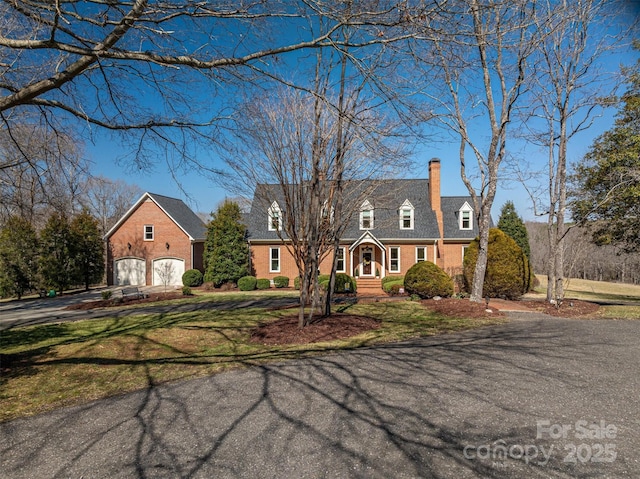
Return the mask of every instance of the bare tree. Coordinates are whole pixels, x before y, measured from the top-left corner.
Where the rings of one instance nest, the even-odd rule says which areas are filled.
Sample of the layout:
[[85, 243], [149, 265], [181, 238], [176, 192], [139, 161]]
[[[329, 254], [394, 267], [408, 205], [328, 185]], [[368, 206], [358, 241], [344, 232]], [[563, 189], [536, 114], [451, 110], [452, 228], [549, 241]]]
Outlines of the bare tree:
[[[527, 0], [503, 1], [455, 0], [442, 5], [442, 9], [430, 16], [417, 17], [414, 21], [417, 43], [413, 50], [416, 68], [429, 82], [422, 91], [429, 101], [424, 117], [435, 120], [458, 140], [461, 177], [471, 196], [479, 233], [479, 249], [471, 293], [471, 301], [481, 301], [486, 265], [491, 212], [497, 188], [500, 168], [507, 151], [508, 128], [524, 88], [527, 60], [536, 45], [529, 23], [534, 4]], [[470, 156], [477, 161], [471, 164], [466, 160]], [[445, 88], [437, 89], [438, 82]]]
[[55, 134], [49, 130], [35, 125], [20, 124], [0, 130], [0, 223], [13, 214], [25, 219], [39, 229], [43, 226], [41, 218], [46, 218], [52, 210], [71, 216], [75, 212], [78, 205], [77, 201], [82, 192], [82, 187], [88, 176], [88, 163], [83, 159], [81, 144], [76, 138], [59, 132]]
[[547, 267], [547, 300], [559, 303], [564, 299], [565, 241], [567, 230], [565, 219], [567, 204], [567, 169], [570, 152], [570, 142], [573, 137], [591, 126], [599, 107], [608, 104], [616, 86], [611, 87], [611, 77], [598, 69], [598, 62], [602, 56], [612, 51], [616, 38], [612, 38], [610, 2], [595, 0], [586, 0], [578, 2], [557, 1], [540, 4], [532, 18], [535, 29], [546, 34], [536, 49], [531, 76], [535, 81], [529, 95], [531, 107], [525, 111], [526, 140], [545, 149], [548, 160], [545, 185], [542, 189], [546, 192], [548, 200], [542, 208], [536, 204], [533, 187], [525, 184], [532, 196], [537, 214], [546, 215], [549, 252]]
[[84, 193], [81, 201], [83, 205], [87, 207], [94, 217], [99, 221], [101, 232], [103, 235], [126, 213], [136, 200], [142, 194], [142, 190], [138, 186], [129, 184], [122, 180], [113, 180], [100, 176], [89, 178], [84, 188]]
[[[358, 49], [393, 41], [379, 32], [389, 24], [400, 22], [399, 6], [391, 0], [370, 2], [337, 2], [285, 0], [264, 2], [242, 1], [232, 2], [184, 0], [150, 2], [146, 0], [117, 1], [31, 0], [26, 2], [3, 2], [0, 7], [0, 119], [6, 127], [27, 117], [42, 118], [42, 123], [58, 131], [73, 120], [90, 136], [95, 127], [120, 134], [130, 146], [131, 156], [138, 166], [145, 167], [159, 157], [153, 146], [158, 141], [168, 152], [164, 155], [169, 169], [177, 170], [192, 162], [202, 169], [217, 173], [220, 165], [199, 160], [197, 140], [216, 141], [218, 121], [228, 119], [227, 103], [249, 86], [260, 83], [258, 79], [271, 78], [287, 83], [292, 80], [279, 75], [290, 53], [308, 49], [343, 48], [346, 40], [335, 35], [344, 27], [357, 28], [360, 32], [353, 46]], [[332, 19], [329, 28], [316, 31], [305, 27], [320, 17]], [[347, 5], [350, 15], [336, 14]], [[155, 101], [144, 101], [151, 94]]]

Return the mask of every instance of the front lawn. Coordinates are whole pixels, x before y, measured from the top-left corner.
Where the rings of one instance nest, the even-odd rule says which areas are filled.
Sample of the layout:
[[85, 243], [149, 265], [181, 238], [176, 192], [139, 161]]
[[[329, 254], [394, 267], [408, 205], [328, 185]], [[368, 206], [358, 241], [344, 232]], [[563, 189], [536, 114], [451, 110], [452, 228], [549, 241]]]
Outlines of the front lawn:
[[[264, 362], [303, 357], [311, 355], [473, 328], [505, 321], [503, 317], [472, 319], [448, 318], [428, 310], [419, 302], [396, 301], [341, 306], [337, 310], [348, 314], [371, 317], [380, 321], [379, 327], [348, 338], [305, 344], [272, 346], [251, 342], [251, 334], [258, 325], [295, 314], [295, 309], [278, 310], [259, 308], [228, 310], [201, 310], [196, 312], [151, 314], [35, 326], [2, 331], [2, 353], [0, 357], [0, 421], [31, 415], [56, 408], [144, 388], [168, 381], [208, 375], [230, 368], [246, 367]], [[192, 301], [204, 301], [201, 296]]]

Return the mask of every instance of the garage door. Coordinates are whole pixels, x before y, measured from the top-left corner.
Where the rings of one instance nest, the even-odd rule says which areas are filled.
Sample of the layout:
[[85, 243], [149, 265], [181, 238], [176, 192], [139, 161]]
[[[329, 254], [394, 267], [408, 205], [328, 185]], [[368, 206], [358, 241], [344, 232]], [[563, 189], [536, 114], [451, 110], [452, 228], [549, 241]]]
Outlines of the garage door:
[[182, 285], [182, 276], [185, 270], [185, 264], [183, 259], [165, 258], [163, 259], [154, 260], [153, 265], [153, 285], [180, 286]]
[[146, 271], [145, 262], [143, 259], [135, 258], [124, 258], [115, 261], [114, 276], [114, 285], [146, 285]]

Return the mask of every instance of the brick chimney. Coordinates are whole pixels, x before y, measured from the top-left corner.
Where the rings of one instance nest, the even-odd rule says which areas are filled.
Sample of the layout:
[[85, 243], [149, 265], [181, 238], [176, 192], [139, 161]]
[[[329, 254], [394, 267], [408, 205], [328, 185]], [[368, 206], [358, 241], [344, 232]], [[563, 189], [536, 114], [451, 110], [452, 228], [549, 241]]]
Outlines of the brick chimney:
[[441, 239], [444, 235], [443, 226], [443, 215], [441, 207], [441, 178], [440, 171], [441, 173], [440, 159], [434, 158], [429, 161], [429, 198], [432, 210], [435, 212]]

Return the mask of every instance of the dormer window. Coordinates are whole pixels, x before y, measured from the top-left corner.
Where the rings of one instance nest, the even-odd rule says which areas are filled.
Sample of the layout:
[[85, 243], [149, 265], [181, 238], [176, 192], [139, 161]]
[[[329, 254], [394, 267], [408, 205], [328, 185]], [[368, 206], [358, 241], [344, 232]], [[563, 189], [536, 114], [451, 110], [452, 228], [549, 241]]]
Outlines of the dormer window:
[[469, 204], [465, 202], [459, 211], [459, 228], [462, 230], [473, 230], [473, 214], [472, 216], [473, 211]]
[[414, 230], [414, 208], [407, 198], [400, 208], [399, 213], [399, 226], [401, 230]]
[[269, 231], [280, 231], [282, 228], [282, 213], [278, 203], [274, 201], [268, 211], [268, 227]]
[[363, 230], [369, 229], [373, 229], [374, 217], [374, 212], [373, 207], [367, 199], [362, 205], [360, 209], [360, 229]]

